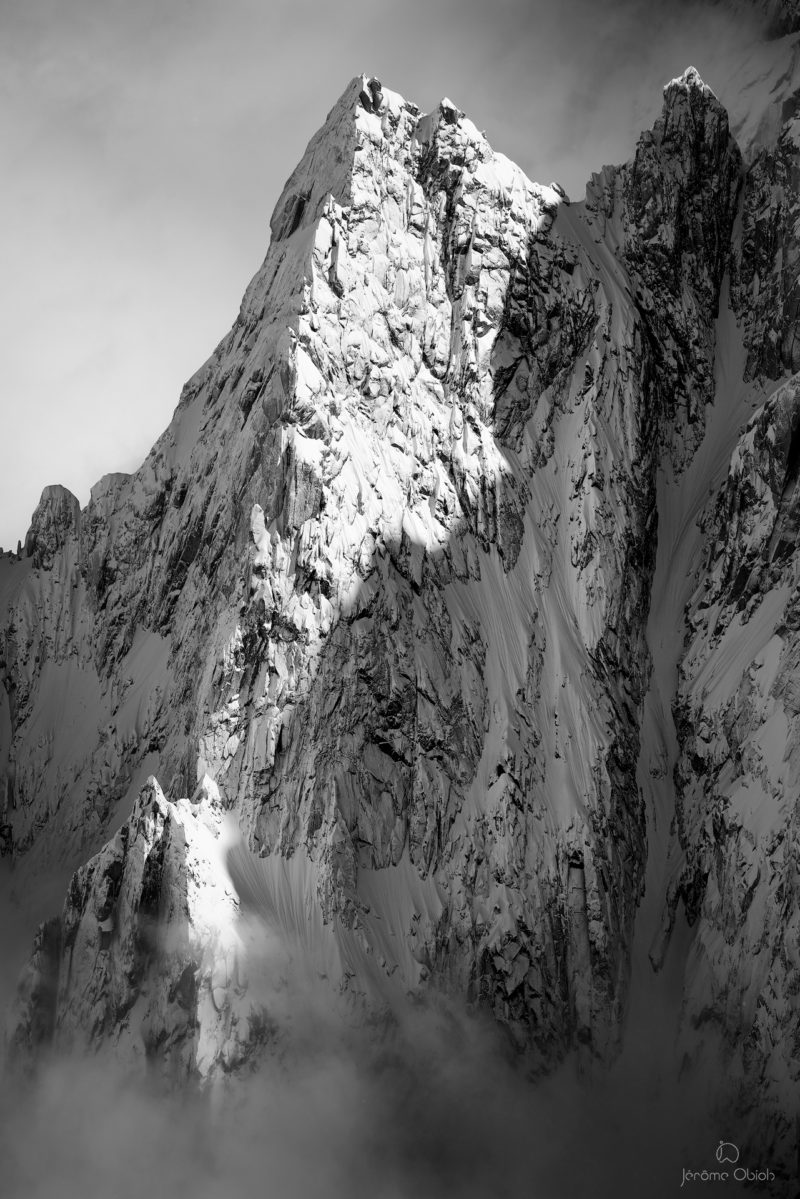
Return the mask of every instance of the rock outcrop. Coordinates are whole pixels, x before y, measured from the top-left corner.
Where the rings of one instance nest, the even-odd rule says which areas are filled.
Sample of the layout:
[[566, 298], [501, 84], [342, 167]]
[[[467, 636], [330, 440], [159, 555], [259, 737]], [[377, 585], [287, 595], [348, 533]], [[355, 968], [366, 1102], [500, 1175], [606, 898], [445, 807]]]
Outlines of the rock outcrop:
[[131, 815], [112, 840], [74, 874], [61, 915], [42, 926], [18, 996], [19, 1014], [10, 1045], [15, 1057], [34, 1054], [45, 1044], [68, 1050], [89, 1050], [108, 1039], [130, 1064], [155, 1066], [175, 1083], [216, 1070], [230, 1071], [253, 1057], [271, 1032], [263, 1008], [248, 1001], [242, 942], [237, 933], [238, 901], [227, 873], [221, 840], [219, 796], [212, 784], [201, 785], [192, 801], [168, 802], [152, 777], [140, 792]]

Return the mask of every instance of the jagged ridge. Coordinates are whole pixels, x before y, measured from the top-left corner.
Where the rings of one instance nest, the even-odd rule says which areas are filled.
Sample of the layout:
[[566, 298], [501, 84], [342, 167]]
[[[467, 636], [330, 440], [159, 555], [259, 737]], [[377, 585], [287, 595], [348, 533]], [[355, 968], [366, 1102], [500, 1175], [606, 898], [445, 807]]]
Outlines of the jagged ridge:
[[[339, 985], [370, 1005], [442, 985], [489, 1008], [538, 1070], [570, 1051], [608, 1061], [619, 1051], [635, 914], [645, 880], [647, 820], [637, 781], [642, 713], [650, 673], [646, 630], [655, 552], [657, 471], [663, 459], [679, 477], [703, 441], [707, 406], [715, 397], [716, 331], [743, 166], [723, 109], [692, 69], [666, 88], [663, 118], [640, 141], [633, 163], [595, 176], [581, 207], [529, 181], [448, 101], [428, 117], [387, 90], [377, 111], [357, 78], [332, 111], [275, 207], [272, 244], [231, 332], [185, 389], [171, 426], [137, 475], [103, 480], [83, 514], [62, 492], [45, 493], [20, 562], [4, 562], [5, 653], [2, 665], [16, 759], [14, 828], [19, 854], [82, 852], [137, 791], [142, 772], [156, 770], [176, 800], [207, 774], [257, 857], [258, 886], [290, 924], [302, 910], [315, 929], [310, 950], [334, 964]], [[59, 927], [41, 936], [39, 978], [60, 977], [65, 929], [84, 929], [92, 1004], [61, 986], [53, 1018], [37, 1017], [37, 981], [20, 1028], [73, 1027], [129, 1045], [175, 1043], [182, 1068], [209, 1074], [248, 1052], [219, 1036], [202, 1055], [162, 995], [182, 959], [156, 965], [157, 1027], [109, 997], [108, 972], [129, 953], [130, 922], [102, 929], [108, 895], [101, 864], [139, 834], [142, 800], [120, 835], [78, 875]], [[70, 692], [81, 686], [102, 736], [79, 743], [71, 758], [35, 740], [49, 716], [41, 697], [55, 679]], [[702, 908], [705, 867], [688, 865], [679, 891], [693, 920]], [[742, 242], [734, 301], [750, 314], [754, 253]], [[684, 815], [679, 832], [689, 861], [707, 851]], [[144, 892], [124, 861], [121, 870], [135, 910]], [[691, 754], [681, 764], [683, 814], [689, 770], [701, 779]], [[167, 905], [181, 866], [156, 888]], [[779, 1086], [765, 1096], [773, 1111], [786, 1094]], [[205, 985], [195, 965], [191, 1003]], [[747, 1018], [728, 1032], [743, 1042]]]

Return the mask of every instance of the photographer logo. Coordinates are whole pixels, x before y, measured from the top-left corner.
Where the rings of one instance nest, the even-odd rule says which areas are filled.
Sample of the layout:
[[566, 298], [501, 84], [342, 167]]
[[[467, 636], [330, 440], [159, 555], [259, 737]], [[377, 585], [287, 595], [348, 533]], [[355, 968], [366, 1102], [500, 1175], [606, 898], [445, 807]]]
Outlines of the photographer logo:
[[681, 1189], [688, 1184], [727, 1182], [731, 1180], [741, 1183], [766, 1182], [774, 1181], [776, 1176], [771, 1169], [762, 1167], [756, 1168], [738, 1164], [740, 1159], [740, 1151], [737, 1145], [729, 1141], [720, 1140], [715, 1154], [718, 1168], [691, 1169], [682, 1168]]
[[737, 1146], [729, 1142], [720, 1141], [716, 1154], [717, 1161], [721, 1163], [730, 1163], [735, 1165], [739, 1159], [739, 1150]]

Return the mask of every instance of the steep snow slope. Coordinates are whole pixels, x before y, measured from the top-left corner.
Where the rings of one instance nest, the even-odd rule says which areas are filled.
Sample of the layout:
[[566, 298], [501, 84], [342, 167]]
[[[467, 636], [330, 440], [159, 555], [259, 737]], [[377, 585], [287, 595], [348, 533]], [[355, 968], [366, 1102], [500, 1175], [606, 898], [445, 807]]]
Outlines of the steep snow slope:
[[[634, 1023], [662, 1005], [697, 1056], [696, 1028], [723, 1026], [722, 1057], [742, 1063], [741, 1113], [774, 1122], [776, 1154], [787, 1154], [790, 1075], [776, 1076], [766, 1040], [796, 1036], [790, 926], [767, 900], [766, 862], [743, 851], [761, 837], [781, 845], [780, 900], [788, 902], [795, 863], [789, 810], [718, 790], [733, 710], [743, 703], [748, 668], [767, 672], [747, 727], [774, 774], [790, 738], [789, 721], [766, 702], [784, 660], [774, 638], [791, 593], [792, 400], [770, 401], [724, 476], [743, 423], [794, 360], [792, 125], [745, 172], [723, 108], [692, 69], [666, 87], [663, 114], [627, 166], [595, 175], [580, 206], [526, 179], [449, 100], [427, 116], [389, 90], [375, 100], [360, 77], [349, 85], [287, 184], [271, 222], [272, 244], [231, 332], [185, 389], [172, 423], [138, 473], [102, 480], [84, 513], [60, 488], [45, 492], [22, 557], [0, 563], [7, 714], [0, 721], [20, 891], [50, 862], [67, 864], [109, 842], [74, 876], [61, 917], [42, 929], [20, 1000], [15, 1044], [109, 1040], [131, 1060], [158, 1059], [180, 1074], [216, 1075], [263, 1051], [273, 1028], [245, 964], [243, 913], [290, 939], [356, 1011], [386, 1011], [442, 988], [490, 1011], [537, 1073], [575, 1050], [583, 1068], [619, 1054], [632, 965]], [[719, 980], [742, 978], [753, 949], [753, 894], [777, 968], [749, 979], [745, 1006]], [[719, 804], [746, 808], [749, 831], [720, 842], [713, 822]], [[786, 545], [754, 601], [753, 562]], [[685, 603], [700, 637], [681, 664]], [[745, 593], [753, 613], [749, 637], [734, 606]], [[754, 1003], [764, 1044], [751, 1046]], [[716, 517], [704, 502], [723, 483]], [[753, 487], [759, 508], [734, 498]], [[764, 979], [778, 998], [758, 1003]]]
[[747, 162], [763, 147], [774, 145], [787, 118], [794, 112], [795, 96], [800, 86], [800, 33], [775, 40], [755, 40], [745, 49], [732, 56], [718, 83], [718, 93], [726, 98], [733, 133]]

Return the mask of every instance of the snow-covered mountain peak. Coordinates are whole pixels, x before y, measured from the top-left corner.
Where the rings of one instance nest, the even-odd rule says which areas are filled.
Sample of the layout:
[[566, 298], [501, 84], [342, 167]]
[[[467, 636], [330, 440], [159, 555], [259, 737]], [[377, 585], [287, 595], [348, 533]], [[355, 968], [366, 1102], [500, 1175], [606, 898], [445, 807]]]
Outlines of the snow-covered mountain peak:
[[[709, 132], [702, 127], [709, 118], [722, 128], [724, 137], [728, 137], [728, 113], [712, 89], [704, 82], [696, 68], [689, 66], [683, 73], [664, 86], [664, 104], [661, 119], [666, 131], [674, 130], [675, 137], [695, 142], [702, 138], [708, 139]], [[694, 128], [690, 131], [684, 128], [686, 121]]]
[[680, 89], [688, 92], [690, 89], [698, 89], [713, 96], [712, 90], [705, 84], [696, 68], [690, 65], [684, 71], [681, 75], [674, 78], [665, 85], [664, 89], [665, 93], [669, 93], [673, 89]]
[[[50, 1028], [110, 1039], [131, 1055], [167, 1046], [181, 1068], [208, 1077], [265, 1052], [263, 1015], [253, 1005], [235, 936], [243, 895], [265, 925], [300, 944], [312, 967], [359, 1010], [392, 1009], [442, 988], [489, 1011], [538, 1072], [574, 1052], [583, 1068], [613, 1061], [621, 1045], [641, 892], [667, 899], [662, 962], [681, 898], [690, 920], [729, 921], [711, 965], [749, 945], [727, 885], [704, 891], [713, 855], [690, 803], [675, 825], [673, 777], [685, 797], [742, 722], [733, 710], [701, 717], [714, 653], [739, 662], [725, 635], [681, 661], [689, 621], [737, 620], [742, 595], [754, 613], [764, 579], [787, 579], [796, 518], [794, 418], [776, 404], [743, 435], [722, 508], [704, 510], [706, 485], [720, 487], [752, 395], [741, 374], [767, 382], [797, 368], [796, 142], [788, 134], [746, 173], [723, 106], [692, 67], [665, 87], [663, 116], [640, 138], [633, 161], [595, 176], [581, 205], [526, 178], [449, 99], [427, 115], [368, 75], [352, 79], [287, 182], [271, 220], [272, 242], [230, 332], [187, 384], [171, 424], [137, 473], [101, 479], [83, 513], [63, 489], [48, 489], [34, 517], [28, 556], [0, 559], [0, 754], [18, 879], [49, 860], [82, 862], [60, 917], [41, 936], [19, 1027], [24, 1044], [41, 1025], [41, 989], [59, 996]], [[724, 524], [753, 491], [764, 522], [780, 509], [780, 536], [764, 537], [744, 511], [746, 577], [731, 592]], [[171, 959], [168, 936], [142, 956], [138, 921], [161, 912], [182, 950]], [[683, 873], [663, 856], [670, 825], [681, 839]], [[711, 609], [693, 582], [704, 568], [719, 594]], [[236, 825], [235, 853], [222, 855], [223, 822]], [[718, 549], [702, 558], [697, 517]], [[686, 723], [669, 723], [679, 684]], [[692, 743], [715, 720], [713, 750]], [[792, 1033], [782, 1008], [764, 1027]], [[769, 732], [773, 765], [784, 723]]]
[[373, 97], [368, 76], [355, 76], [327, 115], [325, 122], [312, 138], [295, 170], [289, 178], [277, 203], [270, 224], [273, 242], [281, 241], [318, 220], [329, 197], [345, 207], [351, 202], [353, 159], [361, 139], [375, 133], [374, 117], [382, 107], [387, 111], [396, 111], [404, 107], [404, 102], [392, 92], [391, 101], [381, 88]]
[[[273, 243], [281, 241], [303, 228], [314, 225], [322, 216], [330, 198], [345, 209], [358, 202], [357, 155], [369, 152], [369, 146], [379, 147], [395, 161], [408, 167], [408, 159], [436, 142], [440, 159], [447, 158], [455, 169], [468, 168], [475, 163], [493, 161], [504, 177], [514, 175], [524, 178], [523, 173], [501, 155], [495, 154], [475, 124], [446, 96], [432, 113], [422, 114], [417, 106], [371, 77], [363, 75], [353, 79], [329, 114], [324, 124], [311, 140], [298, 166], [288, 180], [276, 206], [271, 222]], [[557, 203], [561, 197], [556, 193], [547, 198], [551, 204]], [[527, 181], [529, 190], [535, 186]]]
[[44, 488], [38, 505], [33, 514], [30, 527], [25, 540], [25, 554], [33, 559], [37, 567], [46, 568], [51, 565], [55, 556], [63, 547], [70, 536], [78, 536], [80, 531], [80, 505], [78, 499], [63, 485], [49, 485]]

